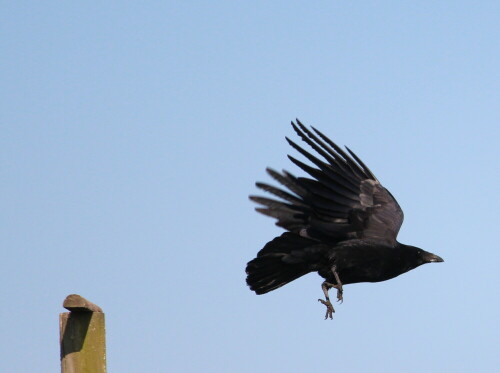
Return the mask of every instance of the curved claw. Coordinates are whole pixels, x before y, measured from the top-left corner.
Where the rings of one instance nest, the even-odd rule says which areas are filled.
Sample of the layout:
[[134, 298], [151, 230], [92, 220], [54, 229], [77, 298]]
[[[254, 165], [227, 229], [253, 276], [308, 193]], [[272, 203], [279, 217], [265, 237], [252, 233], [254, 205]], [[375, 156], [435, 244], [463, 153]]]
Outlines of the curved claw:
[[340, 302], [341, 305], [343, 302], [343, 292], [342, 290], [338, 290], [337, 295], [337, 302]]

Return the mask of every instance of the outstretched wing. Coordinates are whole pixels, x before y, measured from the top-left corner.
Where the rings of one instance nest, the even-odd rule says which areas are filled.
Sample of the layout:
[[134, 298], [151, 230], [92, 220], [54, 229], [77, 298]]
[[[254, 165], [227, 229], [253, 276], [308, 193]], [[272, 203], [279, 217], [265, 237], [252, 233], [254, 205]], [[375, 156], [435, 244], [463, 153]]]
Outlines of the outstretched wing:
[[306, 128], [298, 119], [296, 124], [292, 122], [293, 128], [302, 139], [324, 159], [320, 159], [306, 151], [287, 137], [289, 144], [309, 160], [315, 167], [306, 164], [289, 155], [291, 161], [307, 173], [311, 177], [296, 177], [286, 171], [280, 173], [268, 168], [267, 173], [286, 188], [282, 189], [263, 183], [256, 183], [257, 187], [279, 198], [274, 199], [250, 195], [251, 200], [261, 205], [256, 210], [261, 213], [277, 219], [276, 225], [309, 238], [327, 242], [337, 242], [349, 239], [374, 239], [392, 246], [396, 244], [396, 238], [403, 220], [403, 213], [399, 205], [390, 192], [383, 187], [364, 163], [347, 147], [348, 154], [319, 131], [312, 127], [313, 132]]

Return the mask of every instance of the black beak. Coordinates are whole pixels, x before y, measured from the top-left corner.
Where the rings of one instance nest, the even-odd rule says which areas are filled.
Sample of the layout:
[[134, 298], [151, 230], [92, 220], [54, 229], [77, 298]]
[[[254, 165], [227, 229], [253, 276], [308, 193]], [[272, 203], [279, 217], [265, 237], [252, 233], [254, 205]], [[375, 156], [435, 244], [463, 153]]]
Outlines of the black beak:
[[431, 253], [427, 253], [427, 255], [425, 257], [426, 262], [430, 263], [439, 262], [444, 262], [444, 260], [440, 257], [436, 255]]

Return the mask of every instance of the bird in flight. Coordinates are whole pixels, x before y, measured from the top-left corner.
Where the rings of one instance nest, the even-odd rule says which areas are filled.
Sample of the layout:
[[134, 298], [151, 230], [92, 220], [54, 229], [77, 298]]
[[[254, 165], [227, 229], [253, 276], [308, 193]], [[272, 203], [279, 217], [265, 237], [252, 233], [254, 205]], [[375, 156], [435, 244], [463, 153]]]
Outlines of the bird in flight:
[[332, 288], [337, 289], [337, 301], [343, 302], [343, 285], [364, 282], [378, 282], [388, 280], [426, 263], [443, 262], [441, 257], [416, 247], [399, 243], [396, 238], [403, 221], [403, 212], [392, 194], [384, 188], [366, 165], [346, 146], [347, 153], [313, 126], [312, 131], [297, 120], [291, 125], [301, 139], [311, 147], [322, 159], [308, 152], [287, 137], [287, 142], [315, 166], [309, 165], [289, 155], [290, 160], [309, 175], [306, 177], [297, 177], [286, 171], [280, 172], [268, 168], [267, 173], [283, 187], [280, 188], [264, 183], [256, 182], [258, 188], [275, 196], [276, 199], [250, 195], [251, 200], [260, 205], [256, 211], [276, 219], [276, 225], [287, 231], [268, 242], [246, 266], [247, 285], [257, 294], [266, 294], [310, 272], [316, 272], [326, 280], [321, 285], [325, 298], [317, 300], [326, 306], [325, 319], [331, 319], [335, 311], [329, 297], [328, 291]]

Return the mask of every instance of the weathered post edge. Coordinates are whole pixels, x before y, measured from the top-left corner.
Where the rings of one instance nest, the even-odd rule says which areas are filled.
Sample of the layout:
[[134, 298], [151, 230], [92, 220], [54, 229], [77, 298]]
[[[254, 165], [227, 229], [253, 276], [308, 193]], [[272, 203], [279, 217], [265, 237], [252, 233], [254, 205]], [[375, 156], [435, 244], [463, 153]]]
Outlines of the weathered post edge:
[[61, 313], [59, 319], [60, 331], [61, 373], [106, 373], [105, 329], [105, 316], [100, 307], [80, 296], [76, 294], [71, 294], [63, 301], [63, 307], [69, 310], [70, 312]]

